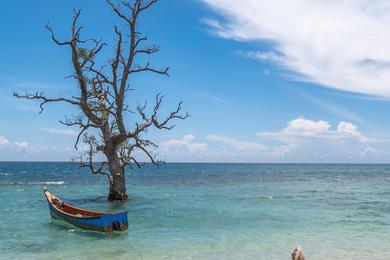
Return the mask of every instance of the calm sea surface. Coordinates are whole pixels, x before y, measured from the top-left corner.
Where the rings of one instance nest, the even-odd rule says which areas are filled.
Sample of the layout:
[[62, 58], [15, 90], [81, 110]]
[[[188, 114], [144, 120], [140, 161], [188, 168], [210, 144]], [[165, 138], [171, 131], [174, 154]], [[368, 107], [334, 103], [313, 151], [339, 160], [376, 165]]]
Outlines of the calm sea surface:
[[[303, 245], [308, 260], [323, 259], [390, 259], [390, 165], [344, 165], [262, 164], [168, 164], [159, 169], [149, 166], [139, 170], [128, 171], [127, 184], [130, 200], [124, 204], [107, 202], [107, 180], [105, 176], [94, 176], [68, 163], [15, 163], [1, 162], [0, 167], [0, 259], [267, 259], [290, 259], [289, 253], [298, 244]], [[90, 209], [109, 211], [128, 210], [129, 226], [128, 232], [112, 235], [86, 231], [51, 221], [42, 190], [43, 186], [70, 203]]]

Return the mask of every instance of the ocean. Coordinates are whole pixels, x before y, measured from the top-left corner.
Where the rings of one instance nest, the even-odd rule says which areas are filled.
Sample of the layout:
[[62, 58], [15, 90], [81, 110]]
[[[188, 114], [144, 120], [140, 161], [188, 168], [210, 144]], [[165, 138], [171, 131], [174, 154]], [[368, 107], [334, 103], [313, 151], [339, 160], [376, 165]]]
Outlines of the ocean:
[[[287, 260], [295, 246], [302, 245], [307, 259], [390, 259], [390, 165], [308, 164], [227, 164], [169, 163], [159, 168], [148, 165], [141, 169], [128, 170], [127, 185], [129, 200], [125, 203], [109, 203], [106, 198], [108, 189], [107, 176], [93, 176], [87, 171], [69, 163], [29, 162], [0, 162], [0, 259], [246, 259]], [[66, 201], [84, 208], [106, 211], [128, 210], [129, 230], [123, 233], [107, 234], [85, 231], [50, 219], [47, 203], [42, 192], [43, 186]]]

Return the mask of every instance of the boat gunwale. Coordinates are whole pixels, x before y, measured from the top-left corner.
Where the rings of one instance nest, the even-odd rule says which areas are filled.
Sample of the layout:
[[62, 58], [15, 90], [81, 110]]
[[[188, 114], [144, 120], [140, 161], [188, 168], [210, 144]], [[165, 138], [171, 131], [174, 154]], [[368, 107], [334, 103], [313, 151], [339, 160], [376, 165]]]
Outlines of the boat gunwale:
[[74, 206], [61, 200], [60, 200], [62, 203], [67, 205], [67, 206], [81, 211], [94, 213], [100, 215], [94, 216], [82, 216], [84, 215], [79, 216], [72, 214], [60, 209], [52, 203], [51, 198], [50, 200], [47, 194], [47, 193], [56, 198], [59, 199], [59, 198], [52, 193], [50, 192], [46, 189], [44, 189], [44, 193], [47, 200], [52, 207], [56, 210], [70, 217], [81, 219], [95, 219], [103, 217], [107, 215], [116, 215], [120, 214], [127, 213], [127, 211], [117, 212], [119, 213], [103, 212], [95, 211], [91, 210], [87, 210], [80, 208]]

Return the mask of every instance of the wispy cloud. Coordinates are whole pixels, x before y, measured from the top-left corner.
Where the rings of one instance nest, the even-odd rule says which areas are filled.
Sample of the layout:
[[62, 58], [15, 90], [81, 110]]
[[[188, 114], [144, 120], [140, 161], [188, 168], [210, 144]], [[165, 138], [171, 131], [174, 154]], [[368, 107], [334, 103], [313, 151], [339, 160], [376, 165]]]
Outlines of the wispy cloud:
[[367, 124], [367, 121], [355, 113], [352, 112], [344, 107], [341, 106], [333, 103], [334, 102], [327, 101], [321, 98], [312, 96], [308, 94], [298, 91], [298, 92], [301, 96], [302, 97], [322, 110], [330, 112], [342, 118], [354, 121], [363, 124]]
[[9, 106], [11, 106], [14, 108], [21, 110], [29, 111], [38, 112], [40, 111], [39, 107], [36, 103], [35, 105], [28, 100], [17, 99], [16, 97], [8, 96], [2, 96], [4, 97], [0, 97], [0, 101], [1, 100]]
[[205, 143], [201, 143], [195, 142], [195, 138], [192, 134], [188, 134], [183, 137], [184, 138], [178, 139], [170, 139], [163, 142], [159, 145], [163, 153], [166, 152], [183, 152], [183, 148], [185, 152], [196, 153], [203, 153], [208, 151], [208, 145]]
[[15, 142], [16, 147], [16, 151], [20, 152], [24, 152], [28, 150], [29, 148], [29, 146], [28, 142], [22, 141], [24, 142]]
[[274, 63], [283, 66], [284, 64], [285, 57], [282, 55], [274, 53], [276, 52], [270, 51], [265, 51], [267, 52], [261, 51], [244, 51], [241, 50], [237, 51], [237, 54], [242, 56], [252, 58], [261, 61]]
[[0, 136], [0, 147], [3, 146], [8, 145], [10, 142], [8, 139], [3, 136]]
[[[191, 134], [186, 134], [183, 138], [177, 139], [170, 139], [161, 143], [159, 146], [159, 151], [160, 157], [163, 157], [169, 161], [185, 161], [208, 162], [256, 162], [262, 154], [265, 148], [265, 146], [259, 143], [244, 141], [234, 138], [218, 135], [211, 135], [206, 138], [211, 142], [195, 142], [196, 138]], [[215, 146], [218, 142], [220, 145]]]
[[242, 151], [256, 151], [263, 150], [266, 148], [263, 144], [255, 142], [251, 142], [239, 140], [235, 138], [218, 135], [210, 135], [206, 137], [212, 141], [220, 142], [228, 145], [235, 149]]
[[202, 19], [203, 23], [207, 24], [219, 37], [243, 41], [267, 41], [273, 43], [273, 48], [269, 50], [247, 52], [246, 55], [264, 61], [275, 62], [280, 65], [299, 75], [298, 79], [345, 91], [381, 96], [390, 98], [390, 33], [388, 29], [390, 25], [390, 2], [386, 0], [371, 1], [361, 0], [320, 1], [302, 0], [292, 1], [276, 0], [272, 1], [264, 0], [201, 0], [221, 16], [222, 20], [210, 19]]
[[225, 103], [226, 101], [225, 99], [219, 96], [212, 94], [204, 92], [196, 92], [195, 94], [203, 98], [216, 102], [221, 103]]
[[280, 130], [265, 132], [257, 132], [250, 141], [245, 140], [222, 135], [207, 135], [208, 142], [196, 142], [195, 136], [190, 134], [178, 139], [171, 139], [161, 143], [160, 148], [161, 155], [169, 161], [196, 161], [219, 162], [333, 162], [387, 162], [390, 154], [390, 149], [388, 149], [389, 139], [381, 138], [374, 138], [366, 135], [355, 125], [349, 122], [341, 121], [333, 127], [327, 120], [312, 120], [300, 117], [287, 122], [287, 126]]
[[5, 160], [17, 161], [20, 160], [31, 160], [35, 161], [50, 160], [63, 160], [65, 161], [76, 155], [76, 153], [74, 149], [70, 147], [63, 147], [52, 145], [36, 143], [31, 143], [27, 141], [23, 140], [10, 140], [4, 136], [0, 136], [0, 161]]
[[78, 133], [75, 131], [71, 129], [67, 129], [51, 128], [41, 128], [41, 130], [50, 133], [62, 135], [76, 137]]
[[16, 89], [16, 90], [21, 89], [33, 89], [42, 90], [47, 89], [53, 87], [53, 85], [45, 83], [35, 82], [30, 82], [24, 81], [26, 82], [16, 82], [12, 84], [12, 87]]

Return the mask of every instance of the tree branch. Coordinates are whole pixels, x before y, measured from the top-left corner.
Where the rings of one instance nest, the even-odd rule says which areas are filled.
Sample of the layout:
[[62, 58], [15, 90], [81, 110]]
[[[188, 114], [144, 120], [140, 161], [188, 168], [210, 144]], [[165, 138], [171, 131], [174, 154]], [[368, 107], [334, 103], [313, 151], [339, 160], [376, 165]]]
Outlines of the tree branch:
[[39, 113], [42, 113], [43, 111], [43, 107], [46, 103], [55, 102], [64, 102], [79, 106], [80, 104], [79, 102], [71, 99], [65, 98], [47, 98], [42, 91], [41, 93], [36, 92], [35, 94], [31, 94], [27, 93], [23, 95], [20, 94], [14, 91], [13, 96], [23, 99], [35, 100], [39, 100], [41, 101], [39, 106], [41, 110]]
[[120, 12], [120, 5], [116, 6], [111, 2], [113, 1], [107, 0], [105, 1], [110, 5], [112, 9], [117, 15], [128, 23], [131, 23], [131, 20], [125, 15]]
[[131, 74], [141, 72], [148, 71], [163, 75], [169, 76], [168, 71], [169, 71], [169, 67], [164, 68], [166, 69], [160, 69], [162, 70], [155, 69], [150, 67], [150, 63], [148, 62], [144, 67], [138, 66], [137, 65], [135, 69], [131, 69], [129, 70], [129, 74]]
[[[103, 169], [108, 165], [107, 161], [100, 162], [98, 167], [97, 168], [93, 165], [97, 163], [93, 162], [94, 155], [98, 152], [95, 147], [98, 147], [96, 140], [93, 136], [88, 136], [86, 133], [84, 136], [84, 142], [88, 145], [88, 149], [85, 153], [80, 155], [80, 159], [78, 163], [78, 164], [80, 168], [85, 167], [89, 168], [92, 173], [95, 174], [110, 175]], [[84, 156], [86, 156], [86, 161], [84, 161]]]
[[161, 106], [163, 98], [160, 94], [157, 94], [155, 98], [156, 103], [155, 104], [152, 115], [149, 117], [145, 114], [146, 104], [137, 106], [137, 110], [145, 123], [140, 124], [136, 123], [136, 129], [128, 133], [128, 138], [135, 138], [139, 136], [143, 132], [151, 126], [153, 125], [158, 129], [164, 129], [169, 130], [173, 129], [175, 125], [168, 125], [171, 121], [175, 119], [179, 119], [184, 120], [190, 116], [187, 112], [183, 115], [179, 114], [182, 108], [182, 102], [179, 103], [177, 109], [169, 114], [164, 121], [160, 123], [157, 118], [157, 114]]

